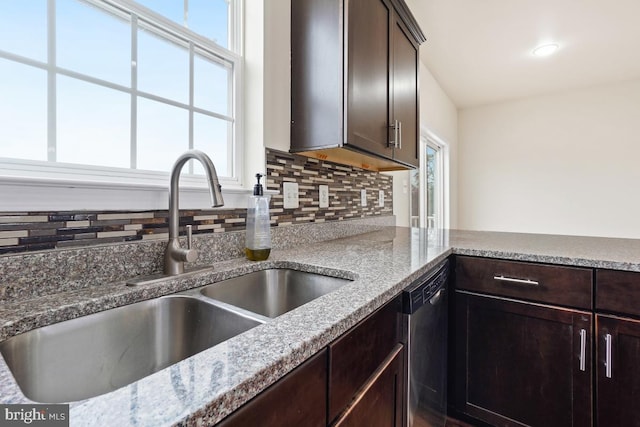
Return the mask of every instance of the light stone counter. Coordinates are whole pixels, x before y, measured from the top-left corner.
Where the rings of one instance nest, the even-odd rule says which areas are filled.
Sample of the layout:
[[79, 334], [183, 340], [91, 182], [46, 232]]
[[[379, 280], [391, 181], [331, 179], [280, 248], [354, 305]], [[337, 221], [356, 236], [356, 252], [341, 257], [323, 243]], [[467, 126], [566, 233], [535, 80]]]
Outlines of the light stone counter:
[[[400, 292], [403, 288], [453, 253], [479, 256], [580, 266], [640, 271], [640, 240], [611, 239], [461, 231], [453, 230], [430, 234], [423, 230], [382, 226], [379, 231], [323, 242], [311, 243], [273, 251], [268, 261], [256, 263], [239, 258], [214, 263], [214, 271], [196, 275], [186, 279], [173, 279], [161, 285], [146, 285], [129, 289], [119, 282], [73, 290], [29, 300], [12, 300], [0, 304], [0, 339], [40, 326], [129, 303], [204, 285], [248, 272], [271, 267], [288, 267], [356, 279], [335, 291], [181, 362], [110, 393], [83, 401], [71, 403], [71, 426], [121, 426], [210, 425], [220, 420], [314, 354]], [[20, 392], [4, 362], [0, 358], [0, 403], [30, 402]]]
[[451, 230], [441, 234], [443, 245], [452, 248], [454, 253], [458, 254], [546, 263], [597, 268], [623, 270], [640, 272], [640, 239], [630, 239], [536, 234]]

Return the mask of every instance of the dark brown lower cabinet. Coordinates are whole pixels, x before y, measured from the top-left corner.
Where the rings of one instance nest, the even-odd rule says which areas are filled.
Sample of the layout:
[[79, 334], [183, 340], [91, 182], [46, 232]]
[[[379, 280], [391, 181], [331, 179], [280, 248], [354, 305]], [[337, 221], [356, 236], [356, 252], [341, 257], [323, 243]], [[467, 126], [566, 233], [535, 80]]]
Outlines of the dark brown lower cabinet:
[[626, 318], [597, 314], [596, 318], [597, 340], [597, 363], [596, 412], [598, 427], [613, 427], [622, 426], [629, 427], [640, 426], [640, 321]]
[[338, 427], [346, 427], [350, 426], [357, 427], [365, 426], [370, 427], [402, 427], [403, 379], [404, 351], [402, 344], [397, 344], [393, 351], [365, 384], [346, 411], [340, 416], [334, 425]]
[[465, 414], [496, 426], [538, 426], [543, 427], [592, 426], [592, 364], [591, 360], [592, 313], [458, 291], [456, 295], [455, 330], [456, 349], [455, 370], [455, 408]]
[[301, 426], [308, 427], [334, 425], [347, 426], [387, 427], [402, 426], [402, 413], [404, 398], [404, 348], [401, 342], [401, 297], [396, 297], [335, 340], [327, 347], [295, 369], [223, 420], [219, 425], [223, 427], [270, 426]]
[[396, 298], [379, 309], [329, 345], [328, 402], [328, 422], [332, 423], [350, 406], [354, 399], [372, 377], [374, 373], [379, 371], [392, 354], [397, 350], [397, 346], [401, 341], [401, 298]]
[[327, 390], [327, 349], [324, 349], [250, 401], [222, 421], [219, 426], [223, 427], [270, 426], [326, 426]]

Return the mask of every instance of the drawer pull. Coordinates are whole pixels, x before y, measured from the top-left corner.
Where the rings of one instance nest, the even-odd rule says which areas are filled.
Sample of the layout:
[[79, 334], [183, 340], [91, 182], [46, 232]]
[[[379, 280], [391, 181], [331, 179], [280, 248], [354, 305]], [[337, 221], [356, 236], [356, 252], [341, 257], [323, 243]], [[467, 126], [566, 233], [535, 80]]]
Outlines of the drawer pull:
[[605, 373], [607, 378], [612, 378], [612, 335], [610, 334], [606, 334], [605, 337], [606, 352], [606, 356], [605, 365], [606, 371]]
[[582, 371], [586, 371], [586, 330], [581, 328], [580, 333], [580, 370]]
[[540, 283], [537, 281], [526, 279], [521, 279], [506, 277], [501, 275], [499, 276], [494, 276], [494, 280], [505, 282], [521, 284], [534, 286], [538, 286]]

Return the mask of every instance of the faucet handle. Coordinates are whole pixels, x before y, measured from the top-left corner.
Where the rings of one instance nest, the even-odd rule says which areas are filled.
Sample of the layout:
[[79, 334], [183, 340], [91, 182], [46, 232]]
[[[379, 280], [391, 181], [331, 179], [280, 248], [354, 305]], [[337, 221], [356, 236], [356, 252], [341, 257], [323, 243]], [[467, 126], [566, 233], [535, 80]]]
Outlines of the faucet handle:
[[186, 225], [187, 241], [187, 249], [185, 250], [183, 249], [184, 262], [192, 262], [196, 261], [198, 257], [198, 253], [196, 249], [192, 249], [192, 225]]
[[186, 225], [187, 241], [187, 249], [191, 249], [192, 247], [192, 225]]

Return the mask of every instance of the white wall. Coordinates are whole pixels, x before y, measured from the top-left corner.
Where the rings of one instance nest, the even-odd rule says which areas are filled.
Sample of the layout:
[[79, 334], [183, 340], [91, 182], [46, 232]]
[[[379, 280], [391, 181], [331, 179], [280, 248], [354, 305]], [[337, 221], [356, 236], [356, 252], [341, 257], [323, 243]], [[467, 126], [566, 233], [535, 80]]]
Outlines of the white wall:
[[383, 172], [393, 177], [393, 213], [396, 218], [396, 225], [403, 227], [410, 227], [410, 189], [409, 185], [410, 179], [408, 171], [396, 171], [392, 172]]
[[469, 229], [640, 238], [640, 80], [630, 82], [461, 110], [459, 114], [459, 201], [458, 228]]
[[291, 41], [290, 35], [291, 21], [291, 0], [265, 0], [265, 53], [264, 58], [265, 80], [264, 92], [265, 106], [264, 119], [265, 137], [264, 146], [284, 151], [288, 151], [290, 147], [291, 71], [290, 47]]
[[[429, 130], [449, 144], [450, 162], [450, 171], [449, 175], [450, 187], [450, 204], [449, 219], [451, 228], [456, 228], [458, 211], [457, 179], [458, 147], [458, 113], [456, 107], [425, 65], [421, 63], [419, 80], [420, 90], [420, 115], [421, 127]], [[409, 226], [409, 192], [405, 192], [405, 182], [409, 182], [409, 172], [404, 171], [390, 173], [394, 176], [394, 213], [398, 226]]]
[[290, 0], [252, 0], [245, 3], [244, 59], [245, 85], [244, 102], [245, 114], [244, 137], [245, 141], [244, 166], [245, 187], [252, 188], [255, 172], [264, 171], [265, 165], [265, 147], [288, 151], [290, 144], [289, 128], [290, 124]]
[[449, 97], [440, 86], [426, 66], [421, 65], [420, 87], [421, 101], [420, 105], [421, 119], [421, 126], [426, 128], [448, 144], [449, 148], [449, 197], [450, 201], [449, 212], [449, 220], [450, 228], [456, 228], [458, 223], [458, 159], [459, 155], [458, 132], [458, 110]]

